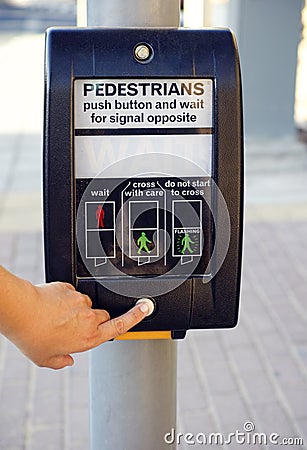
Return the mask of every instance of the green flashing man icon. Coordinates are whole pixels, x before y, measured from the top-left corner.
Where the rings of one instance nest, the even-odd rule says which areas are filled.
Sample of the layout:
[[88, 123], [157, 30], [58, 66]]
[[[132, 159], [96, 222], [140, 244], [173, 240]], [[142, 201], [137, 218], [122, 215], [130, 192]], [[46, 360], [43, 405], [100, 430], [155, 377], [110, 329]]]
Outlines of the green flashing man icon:
[[138, 244], [139, 249], [137, 253], [140, 254], [142, 250], [147, 251], [145, 252], [150, 253], [150, 251], [147, 246], [147, 243], [153, 243], [147, 237], [145, 232], [142, 232], [140, 237], [139, 237], [137, 241], [137, 246]]
[[194, 243], [191, 239], [188, 233], [185, 233], [185, 235], [182, 239], [181, 242], [182, 248], [181, 253], [184, 254], [187, 249], [192, 255], [193, 251], [190, 246], [190, 244], [194, 244]]

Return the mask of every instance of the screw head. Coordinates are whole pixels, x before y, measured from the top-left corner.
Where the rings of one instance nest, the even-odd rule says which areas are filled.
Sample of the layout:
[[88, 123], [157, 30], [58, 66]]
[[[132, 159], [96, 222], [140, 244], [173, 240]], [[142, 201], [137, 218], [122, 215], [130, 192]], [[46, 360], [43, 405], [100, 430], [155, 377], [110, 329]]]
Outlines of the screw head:
[[137, 61], [141, 63], [146, 63], [150, 61], [152, 59], [153, 55], [153, 51], [152, 47], [148, 44], [144, 43], [139, 43], [141, 44], [137, 44], [134, 49], [134, 56]]

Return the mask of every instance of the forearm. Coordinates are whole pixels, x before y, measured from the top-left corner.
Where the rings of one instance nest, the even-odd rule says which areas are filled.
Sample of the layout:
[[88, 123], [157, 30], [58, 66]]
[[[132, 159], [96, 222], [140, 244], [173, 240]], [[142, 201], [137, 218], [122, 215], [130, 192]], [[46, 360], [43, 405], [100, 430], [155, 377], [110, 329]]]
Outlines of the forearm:
[[14, 340], [16, 329], [25, 328], [30, 325], [31, 320], [30, 319], [32, 314], [35, 315], [36, 304], [38, 301], [35, 288], [30, 282], [22, 279], [12, 274], [1, 266], [0, 267], [0, 333], [6, 336], [10, 339]]

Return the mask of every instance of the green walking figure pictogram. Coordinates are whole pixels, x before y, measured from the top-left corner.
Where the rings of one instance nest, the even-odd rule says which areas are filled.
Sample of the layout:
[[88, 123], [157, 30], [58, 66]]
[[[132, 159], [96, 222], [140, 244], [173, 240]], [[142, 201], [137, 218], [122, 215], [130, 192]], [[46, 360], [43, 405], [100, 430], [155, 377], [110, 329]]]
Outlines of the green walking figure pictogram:
[[181, 245], [183, 245], [181, 252], [183, 255], [187, 249], [192, 255], [192, 253], [195, 252], [191, 249], [190, 244], [194, 244], [194, 243], [189, 236], [188, 232], [187, 234], [186, 232], [185, 235], [182, 239], [181, 241]]
[[142, 232], [140, 237], [139, 237], [137, 241], [137, 246], [138, 244], [139, 249], [137, 253], [140, 254], [142, 250], [147, 251], [145, 252], [150, 253], [150, 251], [147, 246], [147, 243], [153, 243], [147, 237], [145, 232]]

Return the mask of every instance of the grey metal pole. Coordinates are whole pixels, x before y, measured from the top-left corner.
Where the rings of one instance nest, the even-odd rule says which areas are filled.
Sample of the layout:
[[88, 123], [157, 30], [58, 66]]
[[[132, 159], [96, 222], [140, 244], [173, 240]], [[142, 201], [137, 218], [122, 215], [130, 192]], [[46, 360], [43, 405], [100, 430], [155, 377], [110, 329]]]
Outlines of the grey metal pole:
[[122, 27], [179, 27], [180, 15], [179, 0], [91, 0], [81, 0], [81, 4], [87, 1], [87, 26]]
[[165, 443], [164, 436], [174, 428], [176, 423], [176, 343], [167, 340], [153, 341], [119, 341], [107, 344], [91, 352], [90, 365], [90, 398], [91, 432], [91, 450], [158, 450], [175, 448]]
[[[176, 427], [176, 398], [177, 348], [175, 340], [148, 340], [146, 341], [118, 341], [107, 343], [91, 352], [90, 357], [90, 406], [91, 450], [159, 450], [176, 448], [165, 441], [164, 436]], [[179, 27], [179, 0], [79, 0], [78, 11], [79, 25], [118, 27]], [[86, 11], [88, 20], [83, 17]]]

